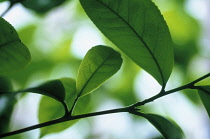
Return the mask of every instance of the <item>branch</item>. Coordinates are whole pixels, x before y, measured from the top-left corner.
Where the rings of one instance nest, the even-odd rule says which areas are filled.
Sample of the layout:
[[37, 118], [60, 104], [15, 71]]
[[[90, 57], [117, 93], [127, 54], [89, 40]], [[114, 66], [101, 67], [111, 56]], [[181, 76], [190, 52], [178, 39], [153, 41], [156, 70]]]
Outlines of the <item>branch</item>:
[[116, 113], [124, 112], [128, 112], [136, 110], [138, 110], [132, 107], [123, 107], [125, 108], [121, 108], [109, 110], [97, 112], [85, 114], [73, 116], [69, 115], [71, 116], [65, 116], [54, 120], [39, 124], [28, 127], [18, 130], [10, 132], [3, 134], [0, 135], [0, 138], [6, 137], [18, 134], [25, 132], [30, 131], [35, 129], [44, 127], [49, 126], [51, 125], [60, 123], [73, 120], [85, 118], [96, 116], [109, 114]]
[[142, 106], [143, 105], [147, 103], [149, 103], [157, 99], [170, 94], [173, 93], [177, 92], [181, 90], [188, 89], [198, 89], [196, 88], [195, 88], [195, 84], [209, 77], [210, 77], [210, 73], [209, 73], [205, 75], [185, 85], [172, 89], [167, 91], [161, 90], [162, 91], [158, 94], [148, 99], [143, 100], [145, 101], [139, 102], [138, 102], [132, 105], [134, 107]]
[[[115, 109], [103, 111], [91, 113], [79, 115], [73, 116], [71, 114], [72, 109], [73, 111], [73, 107], [70, 112], [71, 113], [67, 113], [71, 115], [65, 115], [62, 117], [54, 120], [39, 124], [28, 127], [18, 130], [10, 132], [3, 134], [0, 135], [0, 138], [6, 137], [25, 132], [39, 128], [45, 127], [48, 126], [55, 124], [64, 122], [73, 120], [85, 118], [102, 115], [111, 114], [115, 113], [128, 112], [133, 114], [137, 114], [137, 111], [141, 110], [140, 109], [135, 107], [141, 106], [147, 103], [149, 103], [157, 99], [175, 92], [186, 89], [198, 89], [195, 85], [196, 83], [209, 77], [210, 75], [210, 73], [207, 74], [187, 84], [168, 91], [160, 90], [162, 91], [158, 94], [152, 97], [141, 102], [138, 102], [130, 106], [122, 108]], [[75, 105], [78, 98], [77, 98], [74, 105]], [[138, 111], [138, 114], [142, 114], [140, 113]]]

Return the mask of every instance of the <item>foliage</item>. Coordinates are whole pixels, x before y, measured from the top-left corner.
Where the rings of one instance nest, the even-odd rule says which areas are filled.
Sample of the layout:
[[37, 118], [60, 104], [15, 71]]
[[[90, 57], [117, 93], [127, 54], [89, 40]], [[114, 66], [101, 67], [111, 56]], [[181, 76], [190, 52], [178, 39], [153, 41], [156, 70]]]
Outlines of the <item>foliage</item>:
[[[0, 137], [6, 137], [22, 133], [36, 129], [40, 129], [40, 138], [53, 133], [57, 133], [67, 129], [76, 123], [81, 119], [96, 116], [123, 112], [138, 116], [148, 120], [160, 133], [165, 138], [174, 139], [172, 138], [181, 139], [185, 137], [182, 127], [168, 116], [151, 113], [149, 115], [147, 111], [143, 106], [167, 95], [177, 92], [185, 91], [189, 89], [193, 91], [198, 91], [200, 98], [199, 100], [193, 96], [189, 96], [190, 100], [197, 101], [201, 100], [210, 118], [210, 89], [209, 82], [201, 83], [210, 76], [210, 72], [204, 75], [187, 83], [183, 82], [179, 87], [169, 90], [165, 88], [174, 67], [185, 73], [190, 63], [191, 58], [196, 52], [195, 39], [199, 31], [185, 28], [185, 25], [179, 22], [179, 27], [174, 24], [175, 20], [181, 21], [182, 20], [174, 10], [162, 15], [155, 3], [149, 0], [79, 0], [83, 10], [78, 7], [74, 9], [77, 16], [75, 22], [79, 19], [77, 14], [84, 15], [83, 9], [93, 23], [105, 36], [106, 45], [98, 44], [89, 49], [82, 60], [75, 57], [70, 46], [73, 44], [72, 40], [76, 30], [81, 24], [73, 26], [72, 32], [70, 36], [65, 34], [60, 36], [54, 32], [58, 36], [47, 43], [55, 46], [55, 50], [47, 49], [47, 54], [40, 50], [45, 46], [37, 47], [35, 42], [33, 42], [36, 37], [37, 25], [30, 25], [23, 29], [18, 31], [9, 23], [3, 18], [10, 9], [18, 3], [29, 9], [34, 11], [34, 14], [43, 15], [43, 20], [51, 11], [60, 6], [65, 6], [66, 0], [54, 0], [50, 1], [30, 0], [9, 0], [10, 5], [6, 11], [1, 14], [0, 22], [0, 104], [4, 104], [0, 107], [0, 118], [3, 119], [0, 125]], [[32, 93], [41, 96], [38, 112], [38, 118], [39, 124], [20, 129], [11, 132], [9, 125], [12, 118], [12, 113], [16, 107], [16, 103], [25, 97], [25, 93]], [[161, 90], [155, 90], [156, 94], [144, 100], [140, 100], [135, 96], [133, 86], [138, 70], [144, 70], [153, 77], [156, 81], [161, 86]], [[120, 108], [94, 112], [102, 102], [101, 98], [110, 100], [115, 99], [127, 105]], [[190, 17], [186, 18], [187, 23], [192, 22], [196, 22]], [[183, 39], [180, 35], [187, 34], [187, 32], [193, 32]], [[38, 33], [40, 38], [44, 41], [44, 33]], [[193, 49], [189, 51], [189, 44], [193, 44]], [[42, 81], [38, 86], [35, 82], [40, 82], [40, 76]], [[64, 39], [55, 42], [59, 37]], [[176, 2], [182, 6], [184, 2]], [[183, 10], [179, 11], [188, 16]], [[28, 87], [30, 83], [34, 87]], [[176, 43], [181, 40], [182, 44]], [[72, 53], [67, 53], [70, 49]], [[68, 69], [68, 74], [64, 71]], [[53, 77], [50, 77], [54, 71]], [[90, 40], [89, 36], [85, 37]], [[60, 72], [58, 77], [55, 76]]]
[[1, 24], [0, 33], [1, 31], [0, 38], [1, 38], [0, 43], [0, 66], [1, 64], [0, 74], [1, 76], [7, 74], [9, 74], [23, 68], [30, 60], [30, 55], [29, 51], [26, 47], [20, 40], [16, 31], [9, 23], [2, 18], [0, 18], [0, 26]]

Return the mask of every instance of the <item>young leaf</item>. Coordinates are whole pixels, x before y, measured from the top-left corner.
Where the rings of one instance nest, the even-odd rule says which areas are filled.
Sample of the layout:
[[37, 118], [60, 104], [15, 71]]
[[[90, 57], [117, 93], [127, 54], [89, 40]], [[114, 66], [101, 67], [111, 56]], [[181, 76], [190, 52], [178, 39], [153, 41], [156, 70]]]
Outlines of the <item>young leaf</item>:
[[[63, 108], [62, 104], [56, 101], [55, 100], [45, 96], [43, 96], [40, 102], [39, 112], [38, 115], [39, 121], [40, 123], [45, 122], [61, 117], [65, 114], [65, 112]], [[41, 131], [40, 136], [42, 137], [46, 135], [47, 134], [52, 133], [59, 132], [69, 127], [72, 124], [67, 124], [65, 121], [64, 123], [52, 126], [49, 126], [41, 128]], [[63, 126], [58, 126], [61, 125]]]
[[120, 69], [122, 63], [122, 59], [119, 53], [115, 51], [111, 48], [104, 46], [96, 46], [89, 50], [85, 57], [84, 58], [80, 66], [78, 75], [76, 83], [77, 85], [77, 93], [79, 97], [86, 95], [92, 91], [97, 88], [103, 83]]
[[143, 117], [147, 119], [152, 125], [156, 127], [157, 130], [167, 139], [183, 139], [184, 137], [183, 132], [180, 127], [176, 124], [161, 116], [160, 115], [152, 114], [135, 113], [135, 115], [138, 115]]
[[201, 89], [198, 90], [199, 94], [200, 97], [202, 102], [203, 102], [205, 108], [209, 116], [210, 119], [210, 85], [208, 86], [200, 86]]
[[6, 21], [2, 18], [0, 16], [0, 64], [1, 66], [0, 71], [0, 75], [6, 75], [13, 72], [17, 71], [24, 67], [29, 62], [31, 57], [30, 54], [30, 53], [26, 46], [21, 42], [15, 29]]
[[[64, 112], [61, 105], [59, 103], [52, 99], [48, 98], [44, 96], [41, 100], [40, 104], [39, 113], [39, 121], [40, 123], [52, 120], [57, 118], [63, 116]], [[71, 120], [73, 121], [68, 121], [53, 125], [44, 127], [42, 128], [41, 129], [40, 137], [42, 137], [49, 134], [54, 133], [60, 132], [68, 128], [69, 128], [79, 121], [80, 120]], [[90, 98], [90, 96], [87, 96], [80, 99], [82, 99], [80, 102], [79, 100], [75, 109], [76, 112], [81, 113], [81, 112], [83, 113], [87, 112], [88, 108], [87, 106]]]
[[62, 83], [65, 89], [65, 95], [66, 93], [65, 102], [67, 103], [68, 107], [71, 107], [73, 104], [74, 99], [75, 101], [76, 95], [76, 83], [75, 79], [69, 78], [61, 78], [60, 80]]
[[93, 22], [108, 39], [109, 39], [137, 64], [145, 70], [150, 74], [164, 87], [171, 73], [173, 65], [173, 50], [171, 37], [167, 25], [158, 9], [151, 0], [114, 0], [110, 1], [104, 0], [80, 0], [81, 3], [85, 11], [90, 18]]
[[41, 86], [25, 89], [26, 90], [17, 91], [20, 92], [31, 92], [40, 94], [45, 95], [52, 98], [56, 99], [57, 101], [64, 102], [65, 98], [65, 89], [61, 81], [57, 79], [58, 80], [55, 80], [49, 81], [45, 83], [40, 85]]
[[58, 6], [65, 2], [67, 0], [24, 0], [21, 2], [24, 7], [31, 9], [38, 13], [45, 13]]
[[[41, 100], [40, 102], [39, 115], [39, 121], [40, 123], [52, 120], [63, 116], [65, 113], [64, 108], [63, 110], [62, 105], [54, 100], [44, 96]], [[66, 92], [66, 96], [65, 101], [69, 107], [71, 107], [76, 97], [76, 84], [74, 79], [68, 78], [62, 78], [61, 81], [64, 85], [65, 90]], [[48, 134], [53, 133], [59, 132], [64, 130], [68, 128], [78, 121], [79, 120], [75, 120], [71, 121], [65, 122], [58, 124], [41, 128], [41, 132], [40, 136], [42, 137]], [[76, 107], [76, 112], [86, 112], [87, 108], [87, 105], [89, 101], [89, 97], [85, 97], [80, 101], [79, 101]]]

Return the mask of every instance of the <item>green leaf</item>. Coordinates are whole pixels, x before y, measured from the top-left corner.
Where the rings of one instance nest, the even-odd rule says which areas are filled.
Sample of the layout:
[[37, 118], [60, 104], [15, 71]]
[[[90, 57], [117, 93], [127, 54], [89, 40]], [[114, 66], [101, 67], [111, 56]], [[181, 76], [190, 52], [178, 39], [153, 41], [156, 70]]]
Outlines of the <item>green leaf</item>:
[[[40, 124], [41, 123], [49, 121], [63, 116], [65, 112], [63, 108], [62, 104], [55, 100], [45, 96], [43, 96], [40, 102], [39, 112], [38, 116]], [[60, 124], [53, 126], [49, 126], [41, 128], [41, 131], [40, 136], [42, 137], [46, 135], [47, 134], [52, 133], [59, 132], [69, 127], [69, 124], [65, 124], [67, 123], [63, 124], [61, 125], [63, 126], [59, 126]]]
[[210, 119], [210, 85], [208, 86], [200, 86], [200, 89], [198, 90], [199, 94], [200, 97], [202, 102], [203, 102], [205, 108], [209, 116]]
[[56, 80], [49, 81], [40, 85], [36, 87], [30, 88], [23, 90], [17, 92], [31, 92], [40, 94], [45, 95], [52, 98], [56, 99], [57, 101], [64, 102], [65, 98], [65, 90], [64, 85], [63, 85], [61, 80], [58, 79]]
[[[61, 103], [58, 102], [48, 97], [44, 96], [41, 100], [40, 102], [39, 115], [39, 121], [40, 123], [52, 120], [63, 116], [65, 113], [64, 109], [62, 107]], [[76, 84], [74, 79], [68, 78], [62, 78], [61, 81], [64, 85], [65, 86], [66, 96], [65, 101], [69, 107], [71, 107], [76, 97]], [[61, 123], [54, 125], [41, 128], [41, 132], [40, 137], [42, 137], [48, 134], [53, 133], [59, 132], [64, 130], [70, 127], [78, 121], [80, 120], [72, 120], [74, 121], [69, 121]], [[85, 112], [87, 108], [87, 105], [89, 101], [89, 97], [85, 97], [80, 101], [78, 101], [76, 108], [75, 107], [76, 112]]]
[[84, 58], [80, 66], [76, 84], [77, 84], [77, 93], [79, 97], [82, 96], [86, 95], [92, 91], [97, 88], [108, 79], [117, 72], [120, 68], [122, 63], [122, 59], [119, 53], [115, 51], [111, 48], [104, 46], [96, 46], [91, 49], [88, 52]]
[[12, 90], [12, 85], [10, 80], [6, 78], [0, 78], [0, 105], [1, 103], [0, 108], [0, 120], [1, 118], [0, 127], [0, 133], [4, 133], [9, 132], [9, 127], [10, 119], [12, 115], [13, 109], [16, 102], [16, 100], [15, 96], [11, 93], [13, 89]]
[[90, 18], [93, 22], [108, 39], [109, 39], [137, 64], [145, 70], [155, 78], [161, 85], [165, 86], [170, 75], [173, 67], [173, 46], [170, 34], [167, 25], [158, 9], [151, 0], [114, 0], [110, 1], [106, 0], [80, 0], [81, 3], [85, 11]]
[[32, 10], [38, 13], [45, 13], [49, 11], [58, 6], [59, 6], [65, 2], [67, 0], [24, 0], [21, 2], [23, 6]]
[[3, 2], [8, 0], [0, 0], [0, 2]]
[[0, 64], [1, 66], [0, 71], [0, 75], [6, 75], [17, 71], [23, 68], [29, 62], [31, 57], [30, 54], [29, 50], [27, 48], [21, 41], [15, 29], [6, 21], [2, 18], [0, 16]]
[[2, 92], [12, 92], [12, 87], [13, 89], [11, 81], [7, 78], [1, 77], [0, 78], [0, 96]]
[[159, 115], [153, 114], [147, 114], [139, 113], [135, 113], [135, 115], [141, 116], [145, 118], [154, 126], [155, 126], [158, 131], [167, 139], [183, 139], [184, 137], [183, 132], [179, 126], [175, 123]]

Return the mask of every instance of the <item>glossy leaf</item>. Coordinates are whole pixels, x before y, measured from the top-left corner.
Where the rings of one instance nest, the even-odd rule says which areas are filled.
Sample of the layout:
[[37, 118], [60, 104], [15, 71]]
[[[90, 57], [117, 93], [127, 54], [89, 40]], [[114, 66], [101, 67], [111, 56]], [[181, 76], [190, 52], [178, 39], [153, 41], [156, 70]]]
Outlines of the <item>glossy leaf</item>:
[[170, 121], [167, 119], [159, 115], [153, 114], [147, 114], [139, 113], [135, 113], [135, 115], [141, 116], [145, 118], [155, 127], [156, 127], [157, 130], [167, 139], [183, 139], [184, 137], [183, 132], [179, 126], [171, 121]]
[[96, 46], [89, 50], [85, 57], [84, 58], [80, 66], [78, 75], [77, 80], [77, 92], [78, 96], [82, 96], [86, 95], [92, 91], [97, 88], [108, 79], [117, 72], [120, 68], [122, 63], [122, 59], [119, 53], [115, 51], [111, 48], [104, 46]]
[[0, 71], [0, 75], [6, 75], [17, 71], [23, 68], [30, 60], [30, 53], [26, 46], [22, 43], [16, 31], [13, 27], [12, 25], [11, 25], [6, 21], [2, 18], [0, 16], [0, 64], [1, 66]]
[[[55, 101], [55, 100], [44, 96], [41, 100], [40, 102], [39, 115], [39, 121], [40, 123], [52, 120], [63, 116], [65, 112], [63, 108], [62, 109], [62, 104]], [[66, 95], [67, 96], [65, 100], [65, 101], [69, 107], [71, 107], [76, 97], [76, 85], [75, 80], [68, 78], [63, 78], [59, 80], [61, 80], [65, 87]], [[64, 130], [68, 128], [78, 121], [79, 120], [72, 120], [74, 121], [69, 121], [61, 123], [54, 125], [41, 128], [41, 132], [40, 136], [42, 137], [48, 134], [53, 133], [59, 132]], [[78, 107], [76, 106], [75, 110], [81, 112], [85, 112], [87, 108], [87, 105], [89, 101], [89, 97], [85, 97], [80, 101], [78, 101]]]
[[21, 2], [23, 6], [32, 10], [33, 10], [38, 13], [43, 13], [47, 12], [56, 7], [60, 5], [66, 1], [67, 0], [24, 0]]
[[49, 97], [53, 98], [61, 102], [63, 102], [65, 99], [65, 90], [64, 86], [61, 81], [62, 80], [57, 80], [59, 79], [55, 80], [49, 81], [38, 86], [33, 88], [29, 88], [24, 90], [18, 91], [21, 92], [31, 92], [40, 94], [45, 95]]
[[93, 22], [107, 38], [108, 38], [118, 47], [129, 57], [137, 64], [145, 70], [150, 74], [164, 87], [171, 73], [173, 65], [173, 46], [168, 27], [161, 14], [159, 10], [151, 0], [114, 0], [110, 1], [106, 0], [80, 0], [81, 3], [87, 14]]
[[203, 102], [205, 108], [209, 116], [210, 119], [210, 86], [202, 86], [199, 88], [202, 88], [198, 90], [199, 94], [200, 97], [202, 102]]

